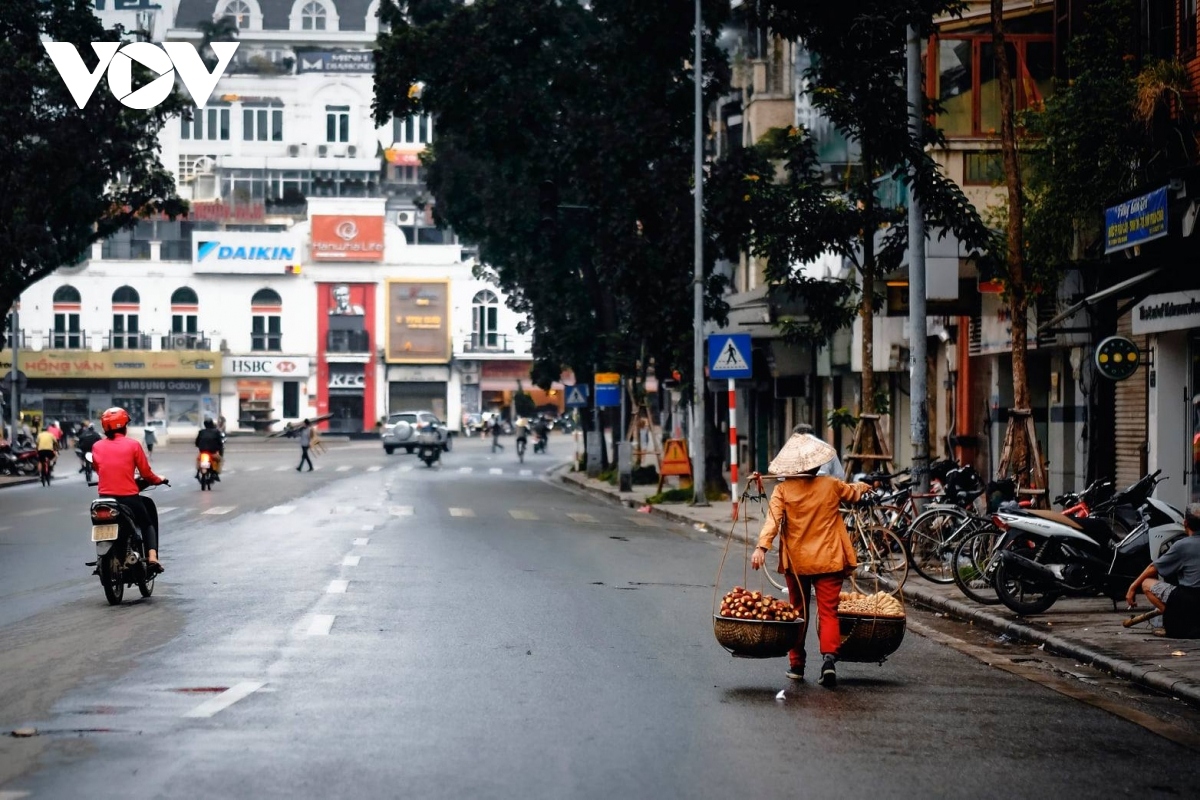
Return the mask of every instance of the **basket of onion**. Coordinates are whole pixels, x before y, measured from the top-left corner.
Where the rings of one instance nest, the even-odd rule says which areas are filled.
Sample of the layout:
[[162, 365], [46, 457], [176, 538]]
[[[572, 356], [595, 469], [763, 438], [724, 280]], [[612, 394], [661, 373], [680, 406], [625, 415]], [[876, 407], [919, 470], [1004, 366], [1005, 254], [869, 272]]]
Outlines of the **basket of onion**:
[[789, 603], [757, 591], [750, 591], [738, 585], [722, 598], [719, 611], [714, 614], [714, 632], [719, 643], [735, 657], [754, 658], [776, 658], [787, 654], [796, 644], [804, 624], [799, 612]]

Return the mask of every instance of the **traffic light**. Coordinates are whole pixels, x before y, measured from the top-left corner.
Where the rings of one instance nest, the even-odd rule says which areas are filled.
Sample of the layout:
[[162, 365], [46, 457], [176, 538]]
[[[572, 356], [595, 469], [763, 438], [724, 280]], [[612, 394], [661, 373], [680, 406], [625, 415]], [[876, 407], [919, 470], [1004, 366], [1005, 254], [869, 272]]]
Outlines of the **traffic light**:
[[559, 199], [557, 187], [553, 181], [545, 180], [539, 185], [539, 202], [540, 220], [539, 227], [546, 233], [552, 233], [557, 226]]

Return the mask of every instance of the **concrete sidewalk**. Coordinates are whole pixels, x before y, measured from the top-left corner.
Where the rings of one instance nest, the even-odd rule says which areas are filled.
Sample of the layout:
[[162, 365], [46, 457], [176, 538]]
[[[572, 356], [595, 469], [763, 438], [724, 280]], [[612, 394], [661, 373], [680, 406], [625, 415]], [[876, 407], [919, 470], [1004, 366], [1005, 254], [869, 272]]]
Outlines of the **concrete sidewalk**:
[[[1060, 600], [1048, 613], [1028, 618], [1020, 618], [1001, 605], [983, 606], [967, 598], [953, 585], [946, 586], [930, 583], [911, 570], [903, 589], [904, 599], [1009, 637], [1032, 643], [1050, 651], [1200, 707], [1200, 640], [1180, 640], [1154, 636], [1148, 623], [1125, 630], [1120, 623], [1133, 613], [1122, 609], [1114, 612], [1111, 601], [1101, 598]], [[702, 509], [684, 504], [651, 505], [649, 513], [704, 528], [725, 537], [733, 527], [731, 503], [723, 501]], [[656, 492], [655, 486], [634, 486], [634, 491], [622, 493], [612, 484], [587, 478], [585, 474], [564, 470], [560, 475], [562, 481], [609, 500], [635, 508], [646, 507], [645, 500]], [[764, 504], [754, 503], [748, 509], [748, 526], [739, 519], [733, 535], [740, 541], [747, 537], [754, 539], [761, 524]], [[1139, 601], [1140, 611], [1150, 608], [1144, 598]]]

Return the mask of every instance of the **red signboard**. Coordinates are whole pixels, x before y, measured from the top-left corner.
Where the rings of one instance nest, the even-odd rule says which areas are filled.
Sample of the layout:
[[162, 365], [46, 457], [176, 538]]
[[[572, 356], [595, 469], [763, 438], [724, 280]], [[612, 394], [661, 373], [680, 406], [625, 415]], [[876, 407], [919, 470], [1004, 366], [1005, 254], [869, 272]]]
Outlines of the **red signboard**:
[[382, 261], [384, 252], [384, 217], [349, 215], [314, 215], [311, 220], [312, 240], [312, 257], [314, 261], [371, 262]]

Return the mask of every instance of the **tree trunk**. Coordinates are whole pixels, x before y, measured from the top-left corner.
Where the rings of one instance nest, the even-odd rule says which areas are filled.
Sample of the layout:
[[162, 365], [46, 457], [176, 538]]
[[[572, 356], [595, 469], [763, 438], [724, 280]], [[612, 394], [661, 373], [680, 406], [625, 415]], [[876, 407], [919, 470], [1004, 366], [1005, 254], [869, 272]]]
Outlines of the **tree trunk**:
[[[859, 312], [862, 324], [862, 335], [861, 414], [875, 414], [875, 379], [873, 365], [874, 348], [873, 343], [874, 290], [877, 268], [874, 236], [876, 229], [874, 217], [874, 201], [873, 187], [868, 185], [864, 196], [863, 259], [861, 268], [862, 282], [862, 295]], [[863, 159], [866, 180], [870, 182], [873, 176], [873, 161], [864, 148]]]
[[[1023, 244], [1023, 211], [1020, 169], [1018, 159], [1014, 117], [1014, 94], [1003, 24], [1003, 0], [991, 0], [991, 19], [993, 27], [993, 43], [1000, 86], [1001, 118], [1001, 140], [1008, 205], [1006, 261], [1007, 269], [1007, 288], [1011, 313], [1012, 335], [1012, 369], [1014, 394], [1013, 407], [1019, 409], [1030, 409], [1030, 401], [1027, 377], [1027, 340], [1029, 301], [1025, 275]], [[1016, 436], [1010, 468], [1015, 472], [1028, 466], [1028, 457], [1023, 436]]]

